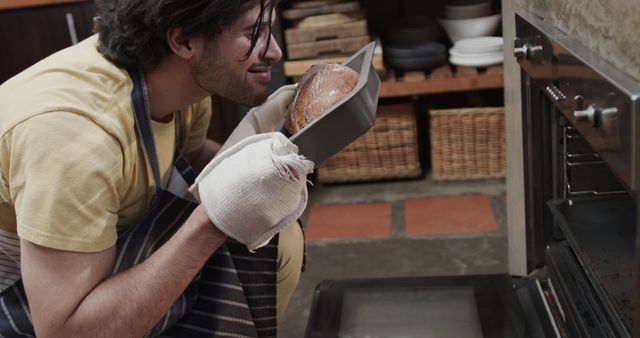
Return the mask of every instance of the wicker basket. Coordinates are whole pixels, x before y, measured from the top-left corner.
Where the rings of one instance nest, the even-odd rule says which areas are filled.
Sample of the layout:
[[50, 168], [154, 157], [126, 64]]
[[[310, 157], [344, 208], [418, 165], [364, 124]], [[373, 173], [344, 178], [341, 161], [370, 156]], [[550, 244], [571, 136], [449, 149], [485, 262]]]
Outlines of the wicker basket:
[[376, 120], [373, 127], [349, 146], [328, 160], [318, 168], [318, 181], [328, 183], [375, 180], [398, 178], [407, 178], [420, 176], [422, 172], [419, 160], [418, 149], [417, 129], [413, 103], [402, 104], [378, 105]]
[[485, 107], [483, 108], [469, 108], [438, 110], [430, 110], [430, 131], [432, 167], [434, 180], [455, 180], [497, 178], [505, 177], [506, 172], [505, 147], [504, 107]]

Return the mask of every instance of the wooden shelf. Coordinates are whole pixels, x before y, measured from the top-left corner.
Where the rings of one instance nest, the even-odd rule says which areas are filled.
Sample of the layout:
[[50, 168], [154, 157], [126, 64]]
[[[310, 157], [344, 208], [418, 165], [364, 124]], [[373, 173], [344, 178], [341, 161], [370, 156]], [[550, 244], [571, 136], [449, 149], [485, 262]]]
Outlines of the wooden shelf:
[[[418, 72], [408, 72], [402, 76], [398, 77], [391, 71], [386, 71], [386, 75], [382, 79], [379, 98], [386, 98], [456, 92], [503, 88], [504, 84], [502, 65], [494, 66], [487, 68], [461, 67], [447, 65], [434, 69], [430, 73]], [[284, 61], [284, 70], [285, 76], [297, 78], [315, 63], [342, 63], [347, 57], [332, 58], [290, 61]], [[375, 55], [372, 63], [378, 71], [385, 72], [381, 55]]]
[[503, 88], [504, 84], [504, 79], [502, 71], [502, 66], [496, 66], [486, 69], [481, 69], [462, 67], [455, 68], [455, 73], [450, 66], [445, 66], [435, 70], [428, 75], [421, 72], [412, 72], [405, 74], [403, 77], [397, 78], [391, 73], [386, 79], [382, 81], [379, 98], [385, 98], [453, 92], [470, 91], [488, 89], [496, 89]]

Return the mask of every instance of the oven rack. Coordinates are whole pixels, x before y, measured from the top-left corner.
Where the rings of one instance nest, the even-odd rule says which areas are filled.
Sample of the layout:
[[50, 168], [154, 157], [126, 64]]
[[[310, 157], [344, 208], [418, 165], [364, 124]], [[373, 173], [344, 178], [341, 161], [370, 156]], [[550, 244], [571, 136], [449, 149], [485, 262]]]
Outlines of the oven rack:
[[568, 198], [580, 196], [590, 196], [611, 195], [626, 194], [624, 188], [618, 181], [598, 154], [591, 149], [586, 142], [573, 126], [566, 124], [563, 128], [563, 135], [564, 176], [565, 188], [564, 197]]

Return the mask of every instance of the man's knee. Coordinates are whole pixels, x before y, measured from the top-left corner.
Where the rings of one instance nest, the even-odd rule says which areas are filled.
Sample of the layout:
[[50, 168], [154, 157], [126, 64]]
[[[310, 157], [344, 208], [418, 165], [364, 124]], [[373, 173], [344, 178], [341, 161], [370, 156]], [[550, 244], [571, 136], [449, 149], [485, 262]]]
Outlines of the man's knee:
[[280, 232], [278, 251], [278, 282], [279, 282], [290, 276], [297, 276], [299, 277], [302, 265], [304, 246], [304, 240], [301, 228], [297, 222], [294, 222]]
[[291, 297], [299, 281], [301, 273], [304, 250], [304, 239], [301, 228], [297, 222], [294, 223], [283, 229], [280, 233], [278, 249], [277, 294], [278, 322], [280, 323], [283, 318], [284, 313]]

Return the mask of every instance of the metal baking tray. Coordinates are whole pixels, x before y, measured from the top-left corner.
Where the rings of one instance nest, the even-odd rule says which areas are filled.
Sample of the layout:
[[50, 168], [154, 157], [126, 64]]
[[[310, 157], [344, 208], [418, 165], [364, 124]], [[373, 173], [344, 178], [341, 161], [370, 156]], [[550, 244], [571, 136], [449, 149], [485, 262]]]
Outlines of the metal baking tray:
[[346, 147], [367, 131], [375, 122], [380, 85], [380, 79], [372, 65], [375, 42], [371, 42], [354, 54], [342, 64], [358, 72], [359, 76], [357, 84], [351, 92], [306, 126], [293, 135], [289, 139], [299, 147], [299, 153], [314, 162], [316, 167]]

